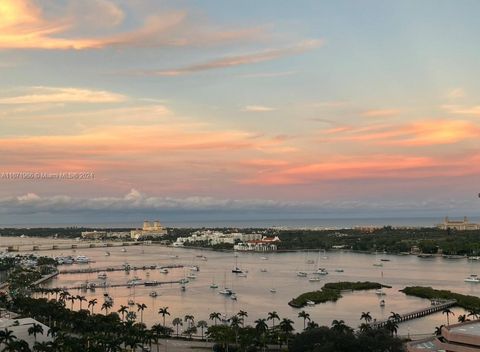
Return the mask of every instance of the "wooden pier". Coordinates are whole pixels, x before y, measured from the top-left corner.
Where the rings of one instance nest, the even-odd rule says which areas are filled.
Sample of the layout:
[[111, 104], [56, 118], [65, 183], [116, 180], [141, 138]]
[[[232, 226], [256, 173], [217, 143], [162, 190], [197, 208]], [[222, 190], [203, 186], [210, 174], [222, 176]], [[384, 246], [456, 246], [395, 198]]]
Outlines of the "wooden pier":
[[122, 271], [127, 271], [144, 270], [167, 269], [182, 268], [185, 266], [181, 264], [174, 264], [162, 266], [158, 266], [154, 264], [152, 265], [143, 265], [138, 267], [134, 266], [125, 267], [125, 265], [118, 266], [91, 268], [93, 267], [78, 268], [74, 269], [62, 270], [58, 272], [61, 274], [70, 274], [93, 273], [105, 272]]
[[125, 241], [111, 242], [99, 242], [81, 241], [73, 243], [44, 244], [25, 244], [4, 246], [0, 246], [3, 249], [8, 252], [29, 252], [57, 250], [62, 250], [79, 249], [116, 247], [137, 246], [142, 245], [142, 242]]
[[368, 324], [373, 328], [380, 328], [385, 326], [388, 321], [392, 321], [398, 323], [418, 318], [432, 314], [437, 312], [442, 311], [447, 308], [454, 306], [458, 302], [455, 300], [445, 300], [443, 301], [432, 301], [432, 306], [428, 307], [407, 313], [401, 314], [395, 318], [391, 318], [383, 320], [372, 322]]
[[[125, 288], [142, 286], [143, 287], [154, 287], [171, 284], [180, 284], [184, 281], [180, 280], [166, 281], [146, 281], [150, 283], [143, 282], [132, 284], [121, 283], [117, 284], [97, 284], [93, 289], [97, 289], [125, 287]], [[87, 288], [84, 284], [83, 286], [61, 287], [60, 288], [67, 291], [72, 290], [92, 290], [92, 288]]]

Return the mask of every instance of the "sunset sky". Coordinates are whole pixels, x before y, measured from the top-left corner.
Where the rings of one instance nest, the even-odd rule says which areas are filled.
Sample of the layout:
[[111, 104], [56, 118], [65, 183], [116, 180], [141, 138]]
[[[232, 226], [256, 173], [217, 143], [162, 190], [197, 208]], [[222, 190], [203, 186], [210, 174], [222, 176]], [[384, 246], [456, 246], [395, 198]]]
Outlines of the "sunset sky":
[[41, 180], [0, 178], [0, 224], [71, 222], [142, 221], [145, 216], [164, 220], [197, 218], [222, 219], [237, 218], [438, 216], [479, 215], [480, 129], [480, 20], [480, 2], [474, 0], [448, 1], [318, 0], [280, 1], [164, 0], [0, 0], [0, 172], [94, 172], [95, 180]]

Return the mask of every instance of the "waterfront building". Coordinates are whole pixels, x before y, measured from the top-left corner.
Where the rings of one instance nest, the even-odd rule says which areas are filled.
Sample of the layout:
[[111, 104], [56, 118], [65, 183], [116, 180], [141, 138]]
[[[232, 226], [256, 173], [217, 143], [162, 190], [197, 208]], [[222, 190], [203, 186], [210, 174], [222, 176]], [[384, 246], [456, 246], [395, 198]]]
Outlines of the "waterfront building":
[[132, 239], [136, 240], [151, 239], [162, 237], [166, 235], [167, 231], [161, 224], [158, 220], [152, 222], [147, 220], [145, 220], [143, 224], [143, 228], [141, 229], [132, 230], [130, 234]]
[[436, 226], [439, 228], [445, 230], [449, 229], [461, 231], [470, 230], [478, 230], [480, 229], [480, 225], [475, 223], [471, 223], [466, 216], [461, 220], [450, 220], [448, 216], [446, 218], [445, 216], [443, 223]]
[[180, 247], [187, 243], [196, 243], [200, 242], [207, 243], [210, 245], [227, 244], [234, 244], [240, 242], [255, 240], [261, 240], [263, 235], [256, 233], [246, 234], [237, 232], [235, 233], [224, 233], [219, 231], [209, 230], [201, 230], [193, 232], [189, 237], [179, 237], [172, 245], [176, 247]]
[[480, 321], [478, 320], [441, 327], [441, 333], [439, 336], [407, 343], [407, 351], [410, 352], [480, 352]]
[[267, 252], [272, 252], [278, 250], [277, 243], [281, 241], [277, 236], [273, 237], [269, 237], [263, 236], [261, 240], [255, 239], [257, 240], [248, 240], [244, 242], [239, 243], [234, 246], [234, 249], [240, 251], [244, 251]]

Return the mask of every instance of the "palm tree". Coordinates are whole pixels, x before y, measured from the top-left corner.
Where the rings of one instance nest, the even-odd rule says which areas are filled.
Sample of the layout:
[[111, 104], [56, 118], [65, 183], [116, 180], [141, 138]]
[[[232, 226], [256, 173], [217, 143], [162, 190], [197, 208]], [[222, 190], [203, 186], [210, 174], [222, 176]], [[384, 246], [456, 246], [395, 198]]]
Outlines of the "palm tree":
[[276, 311], [273, 311], [268, 313], [267, 321], [270, 320], [272, 320], [272, 330], [275, 326], [275, 319], [281, 320], [280, 319], [280, 318]]
[[246, 319], [244, 318], [248, 317], [248, 313], [246, 311], [240, 310], [237, 314], [237, 316], [241, 318], [242, 320], [242, 327], [244, 327], [245, 321]]
[[71, 310], [73, 310], [73, 306], [76, 299], [77, 299], [76, 296], [71, 295], [71, 296], [68, 297], [68, 298], [71, 302]]
[[122, 321], [124, 321], [125, 315], [128, 311], [128, 306], [123, 305], [122, 304], [120, 308], [117, 312], [122, 315]]
[[279, 325], [281, 329], [285, 334], [286, 339], [286, 343], [288, 346], [289, 336], [294, 330], [293, 326], [294, 322], [291, 320], [287, 318], [284, 318], [279, 324]]
[[397, 321], [401, 319], [401, 315], [397, 313], [393, 312], [391, 312], [391, 314], [389, 318], [387, 319], [391, 319]]
[[215, 327], [217, 324], [217, 319], [218, 321], [221, 317], [221, 313], [217, 312], [212, 312], [209, 317], [210, 320], [214, 320]]
[[478, 317], [478, 310], [474, 309], [470, 310], [467, 316], [469, 317], [471, 316], [475, 319], [479, 318]]
[[13, 334], [13, 331], [9, 330], [6, 327], [5, 329], [0, 331], [0, 344], [4, 343], [6, 345], [12, 342], [18, 338]]
[[367, 324], [371, 322], [372, 321], [372, 317], [370, 313], [371, 312], [362, 312], [360, 320], [364, 320]]
[[208, 327], [208, 325], [206, 321], [205, 320], [201, 320], [197, 322], [197, 327], [201, 329], [201, 338], [203, 341], [204, 333], [204, 329]]
[[445, 314], [447, 318], [447, 327], [449, 324], [449, 315], [455, 315], [449, 308], [445, 308], [444, 310], [443, 308], [442, 314]]
[[309, 321], [307, 325], [307, 329], [314, 329], [319, 327], [319, 326], [316, 322], [312, 321]]
[[194, 316], [192, 315], [186, 315], [184, 316], [184, 320], [187, 324], [188, 322], [188, 328], [192, 328], [190, 327], [194, 326]]
[[332, 330], [333, 330], [340, 333], [346, 333], [350, 331], [352, 331], [352, 329], [345, 324], [344, 320], [333, 320], [332, 323]]
[[469, 320], [470, 319], [467, 319], [465, 314], [461, 315], [458, 316], [458, 321], [459, 323], [463, 323]]
[[396, 336], [398, 329], [398, 325], [395, 320], [391, 319], [388, 319], [385, 325], [385, 328], [392, 333], [392, 337], [394, 333]]
[[148, 308], [147, 307], [144, 303], [140, 304], [137, 303], [137, 311], [139, 311], [141, 315], [141, 323], [143, 323], [143, 313], [144, 309]]
[[92, 299], [88, 301], [88, 308], [92, 307], [91, 308], [91, 314], [93, 315], [94, 306], [96, 305], [98, 301], [96, 300], [98, 299]]
[[79, 301], [80, 305], [80, 310], [82, 310], [82, 302], [86, 302], [87, 300], [85, 296], [77, 295], [76, 298]]
[[28, 328], [28, 334], [34, 336], [34, 341], [36, 342], [37, 333], [38, 334], [42, 334], [43, 336], [44, 330], [42, 326], [42, 325], [34, 323], [31, 327]]
[[170, 312], [168, 311], [168, 307], [164, 307], [159, 309], [158, 314], [162, 315], [163, 319], [163, 325], [165, 328], [165, 320], [167, 315], [170, 316]]
[[306, 312], [303, 310], [297, 314], [299, 318], [303, 318], [304, 322], [304, 331], [306, 328], [306, 323], [307, 319], [308, 321], [312, 320], [310, 318], [310, 314]]
[[176, 327], [176, 334], [178, 338], [179, 335], [179, 326], [183, 326], [183, 322], [181, 318], [177, 317], [178, 318], [174, 318], [174, 320], [172, 322], [173, 326]]
[[109, 314], [108, 313], [108, 311], [111, 307], [112, 309], [113, 303], [110, 301], [106, 301], [102, 304], [101, 309], [101, 310], [105, 310], [105, 315]]
[[268, 330], [268, 326], [265, 319], [261, 318], [263, 319], [257, 319], [255, 322], [255, 329], [256, 329], [258, 333], [263, 334]]

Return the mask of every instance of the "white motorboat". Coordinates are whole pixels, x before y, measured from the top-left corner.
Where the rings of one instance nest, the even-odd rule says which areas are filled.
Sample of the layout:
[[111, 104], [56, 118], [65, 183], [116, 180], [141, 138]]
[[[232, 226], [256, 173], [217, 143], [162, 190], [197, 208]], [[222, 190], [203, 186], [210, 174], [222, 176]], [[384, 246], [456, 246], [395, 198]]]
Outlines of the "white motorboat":
[[105, 254], [105, 256], [110, 256], [110, 252], [108, 251], [106, 251]]
[[271, 293], [275, 293], [278, 291], [274, 288], [271, 288], [270, 291]]
[[267, 269], [265, 268], [263, 268], [259, 271], [263, 272], [267, 272]]
[[308, 301], [305, 303], [309, 306], [314, 306], [315, 304], [315, 302], [309, 300], [310, 301]]
[[235, 300], [236, 302], [237, 298], [237, 297], [235, 293], [233, 293], [230, 295], [230, 299], [233, 300]]
[[383, 263], [374, 263], [373, 266], [378, 267], [383, 267]]
[[268, 260], [268, 258], [263, 256], [262, 258], [261, 256], [261, 260]]
[[222, 289], [220, 292], [219, 290], [219, 294], [226, 295], [230, 296], [231, 295], [235, 293], [230, 289], [228, 288], [226, 288]]
[[321, 275], [327, 275], [328, 273], [328, 271], [324, 268], [319, 268], [316, 272], [316, 274]]
[[149, 293], [150, 297], [153, 297], [154, 298], [158, 296], [158, 293], [156, 291], [152, 291]]
[[190, 279], [195, 279], [198, 277], [193, 273], [191, 273], [187, 275], [187, 278]]
[[247, 277], [247, 274], [242, 272], [242, 273], [239, 274], [238, 277]]
[[128, 305], [131, 306], [135, 305], [135, 301], [133, 299], [129, 299], [128, 301]]
[[384, 307], [385, 305], [385, 300], [382, 299], [382, 301], [381, 299], [379, 303], [380, 307]]
[[121, 252], [127, 252], [127, 249], [124, 247], [122, 247]]
[[75, 262], [79, 264], [87, 264], [91, 261], [90, 260], [87, 256], [80, 255], [75, 258]]
[[379, 289], [375, 291], [376, 295], [381, 296], [383, 296], [387, 294], [381, 289]]
[[474, 261], [478, 261], [480, 260], [480, 256], [471, 256], [467, 258], [469, 259], [468, 260]]
[[471, 274], [468, 278], [464, 279], [465, 282], [474, 283], [480, 283], [480, 278], [475, 274]]
[[308, 275], [306, 272], [300, 271], [298, 273], [297, 271], [297, 276], [300, 277], [307, 277]]
[[191, 271], [198, 271], [196, 272], [200, 271], [200, 270], [199, 266], [195, 265], [193, 266], [192, 266], [188, 269]]
[[168, 274], [169, 272], [167, 268], [161, 268], [160, 267], [159, 272], [164, 274]]
[[334, 270], [336, 271], [334, 272], [344, 272], [344, 269], [340, 268], [338, 268]]
[[311, 282], [319, 282], [321, 281], [319, 277], [310, 277], [309, 280]]
[[140, 284], [142, 280], [140, 278], [136, 277], [134, 277], [134, 278], [128, 281], [127, 284], [128, 285], [136, 285]]

